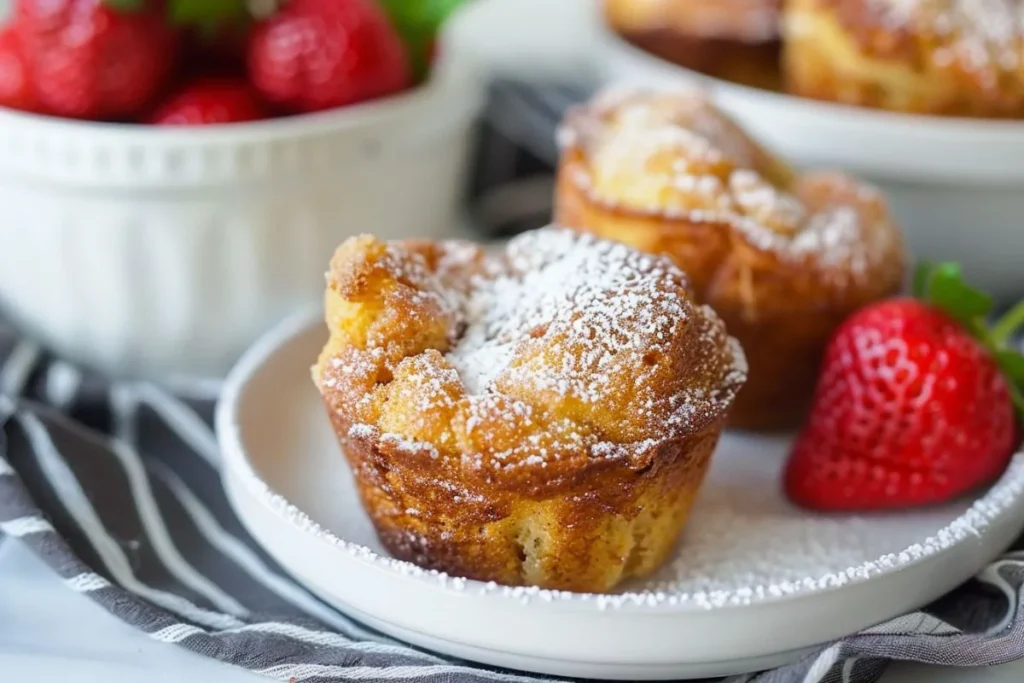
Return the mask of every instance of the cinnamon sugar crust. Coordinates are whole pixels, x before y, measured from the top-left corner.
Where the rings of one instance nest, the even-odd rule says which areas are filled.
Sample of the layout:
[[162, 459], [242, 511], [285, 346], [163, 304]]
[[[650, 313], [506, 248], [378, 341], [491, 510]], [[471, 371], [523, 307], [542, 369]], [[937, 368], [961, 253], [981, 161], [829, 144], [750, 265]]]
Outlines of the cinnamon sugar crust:
[[328, 278], [326, 315], [331, 337], [312, 373], [360, 486], [360, 494], [383, 543], [395, 556], [470, 578], [571, 590], [606, 591], [625, 578], [654, 570], [671, 550], [699, 487], [729, 407], [744, 380], [744, 355], [712, 310], [693, 302], [689, 281], [669, 259], [644, 254], [622, 245], [554, 227], [516, 237], [502, 254], [488, 255], [478, 246], [457, 242], [381, 242], [369, 236], [349, 240], [335, 253]]
[[902, 239], [878, 191], [836, 171], [798, 174], [754, 141], [698, 91], [659, 93], [612, 89], [567, 113], [560, 135], [562, 154], [556, 196], [556, 219], [559, 223], [632, 245], [647, 252], [667, 254], [689, 275], [698, 300], [711, 304], [743, 346], [750, 365], [750, 377], [729, 417], [732, 425], [757, 429], [793, 427], [801, 420], [814, 387], [818, 360], [833, 329], [854, 309], [896, 291], [901, 283], [904, 263]]
[[1024, 3], [1019, 0], [788, 0], [783, 21], [785, 41], [783, 64], [787, 90], [800, 95], [857, 105], [914, 113], [1002, 118], [1024, 116]]

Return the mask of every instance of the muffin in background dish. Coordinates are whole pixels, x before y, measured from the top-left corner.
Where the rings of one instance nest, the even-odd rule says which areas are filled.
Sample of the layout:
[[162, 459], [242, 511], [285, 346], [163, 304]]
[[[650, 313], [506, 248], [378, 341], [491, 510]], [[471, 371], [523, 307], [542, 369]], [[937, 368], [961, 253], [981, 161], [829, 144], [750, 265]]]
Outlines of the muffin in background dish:
[[731, 426], [768, 431], [794, 427], [803, 420], [815, 385], [820, 358], [833, 331], [854, 309], [898, 291], [903, 279], [904, 259], [902, 238], [881, 195], [871, 187], [836, 172], [797, 173], [760, 146], [698, 90], [660, 93], [610, 89], [568, 112], [560, 132], [562, 155], [557, 181], [555, 219], [560, 224], [628, 244], [648, 252], [669, 255], [689, 276], [698, 300], [713, 307], [743, 347], [750, 366], [749, 377], [728, 417]]
[[783, 71], [786, 90], [796, 95], [873, 108], [910, 113], [999, 118], [1024, 116], [1024, 2], [1017, 0], [786, 0], [783, 23], [784, 42]]
[[676, 64], [713, 76], [749, 85], [777, 89], [780, 84], [779, 68], [780, 46], [780, 0], [604, 0], [604, 16], [610, 28], [637, 47]]
[[480, 247], [460, 242], [382, 241], [366, 236], [345, 241], [332, 259], [326, 295], [326, 320], [331, 336], [312, 372], [381, 542], [396, 557], [470, 579], [587, 592], [605, 592], [629, 577], [648, 574], [666, 560], [688, 516], [736, 392], [744, 381], [744, 353], [712, 310], [694, 303], [686, 276], [667, 258], [644, 254], [627, 246], [553, 227], [517, 236], [501, 254], [487, 255]]

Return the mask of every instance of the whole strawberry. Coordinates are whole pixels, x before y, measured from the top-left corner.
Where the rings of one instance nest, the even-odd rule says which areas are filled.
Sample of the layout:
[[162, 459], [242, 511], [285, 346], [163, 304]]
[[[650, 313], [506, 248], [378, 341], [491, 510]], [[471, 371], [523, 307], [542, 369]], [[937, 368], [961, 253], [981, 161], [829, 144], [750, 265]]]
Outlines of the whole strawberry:
[[29, 77], [28, 69], [13, 24], [0, 28], [0, 106], [17, 109], [30, 111], [35, 108]]
[[946, 502], [992, 481], [1002, 473], [1012, 455], [1017, 439], [1016, 411], [1024, 411], [1024, 356], [1008, 346], [1013, 333], [1024, 323], [1024, 305], [1018, 306], [991, 329], [984, 324], [993, 304], [987, 296], [964, 283], [956, 264], [922, 265], [915, 289], [921, 298], [901, 298], [875, 304], [856, 313], [838, 329], [827, 350], [809, 422], [799, 436], [785, 471], [785, 491], [792, 501], [807, 508], [829, 511], [859, 511], [893, 509]]
[[328, 109], [372, 99], [402, 90], [410, 85], [411, 77], [405, 49], [398, 35], [380, 8], [371, 0], [289, 0], [278, 12], [254, 26], [248, 52], [248, 66], [251, 81], [266, 100], [288, 110], [306, 112]]
[[253, 121], [267, 118], [268, 114], [248, 83], [242, 79], [223, 77], [198, 79], [183, 87], [157, 108], [147, 122], [159, 125], [212, 125]]
[[47, 113], [67, 117], [94, 119], [120, 119], [134, 116], [149, 104], [162, 88], [174, 65], [176, 49], [176, 34], [166, 19], [162, 2], [142, 0], [16, 0], [15, 15], [21, 44], [32, 75], [32, 86], [40, 108]]

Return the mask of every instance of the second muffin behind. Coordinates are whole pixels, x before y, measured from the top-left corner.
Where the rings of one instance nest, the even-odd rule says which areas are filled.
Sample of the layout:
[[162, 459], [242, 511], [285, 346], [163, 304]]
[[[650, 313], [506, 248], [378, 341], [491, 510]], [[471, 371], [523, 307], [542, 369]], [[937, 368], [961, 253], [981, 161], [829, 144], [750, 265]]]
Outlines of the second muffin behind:
[[672, 93], [608, 90], [569, 112], [560, 132], [562, 155], [556, 193], [555, 222], [620, 241], [647, 251], [667, 254], [690, 275], [699, 298], [713, 307], [745, 349], [750, 369], [748, 382], [738, 397], [729, 421], [734, 426], [753, 429], [791, 428], [802, 420], [813, 389], [823, 348], [834, 330], [853, 310], [899, 290], [905, 270], [902, 237], [878, 191], [834, 171], [799, 174], [764, 150], [700, 91], [690, 90]]

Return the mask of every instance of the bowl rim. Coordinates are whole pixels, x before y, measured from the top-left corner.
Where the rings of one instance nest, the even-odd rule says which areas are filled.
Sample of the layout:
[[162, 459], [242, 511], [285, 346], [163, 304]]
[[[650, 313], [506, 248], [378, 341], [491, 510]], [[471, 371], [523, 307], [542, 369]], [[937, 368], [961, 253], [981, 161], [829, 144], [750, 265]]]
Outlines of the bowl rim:
[[606, 87], [619, 84], [656, 90], [687, 87], [703, 89], [727, 112], [763, 143], [802, 166], [840, 168], [880, 183], [899, 183], [907, 187], [994, 191], [1018, 190], [1024, 183], [1024, 121], [957, 118], [896, 113], [824, 102], [739, 85], [699, 73], [653, 56], [606, 29], [597, 31], [595, 59], [599, 84]]
[[672, 62], [638, 47], [610, 29], [603, 27], [600, 31], [602, 47], [610, 46], [636, 60], [642, 60], [665, 71], [674, 71], [722, 90], [731, 92], [781, 108], [799, 105], [804, 112], [823, 117], [843, 118], [869, 126], [883, 126], [890, 130], [897, 128], [902, 132], [936, 135], [953, 133], [974, 136], [977, 142], [998, 137], [999, 142], [1006, 142], [1005, 135], [1010, 134], [1024, 143], [1024, 119], [1008, 119], [907, 113], [814, 99], [784, 92], [779, 92], [739, 83], [708, 75]]

